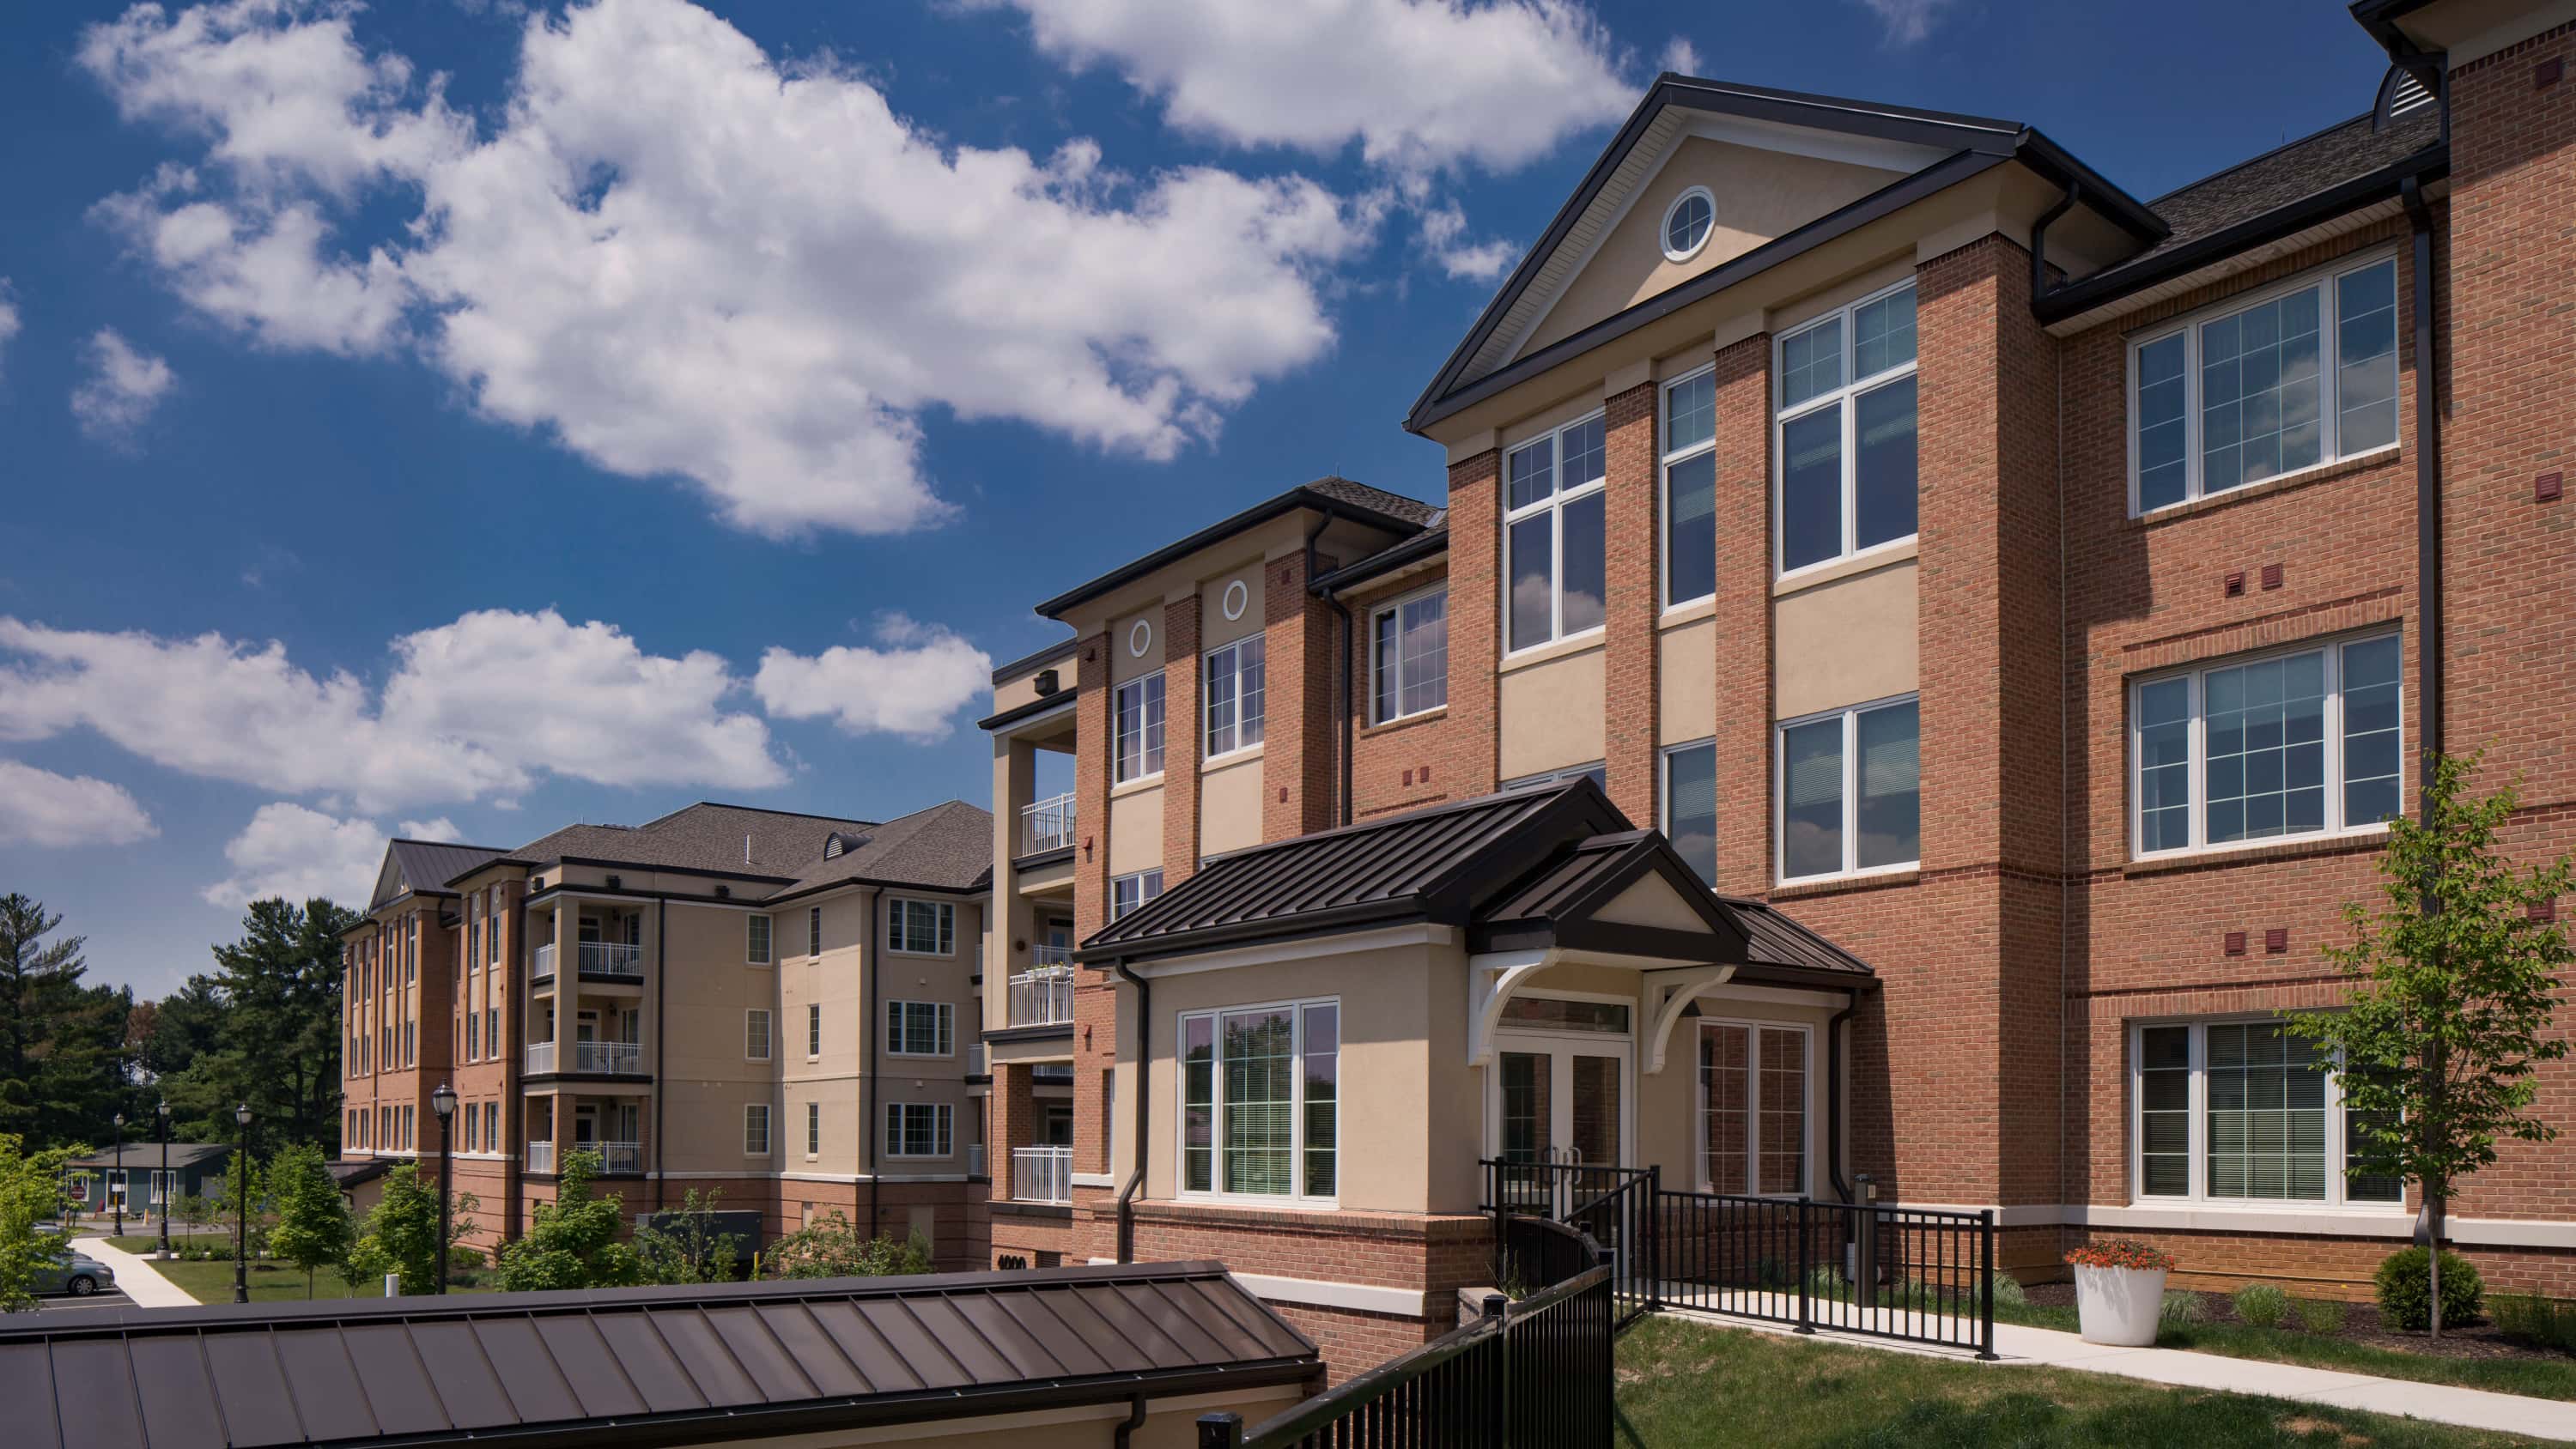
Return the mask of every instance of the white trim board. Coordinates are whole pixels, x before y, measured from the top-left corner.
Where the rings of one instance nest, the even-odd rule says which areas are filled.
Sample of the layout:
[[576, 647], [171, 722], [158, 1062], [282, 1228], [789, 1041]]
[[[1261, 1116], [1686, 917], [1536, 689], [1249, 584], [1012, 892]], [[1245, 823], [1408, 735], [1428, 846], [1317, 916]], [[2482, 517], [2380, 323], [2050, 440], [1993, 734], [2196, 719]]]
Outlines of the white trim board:
[[[2416, 1217], [2412, 1212], [2338, 1209], [2234, 1208], [2198, 1204], [2068, 1205], [2031, 1204], [1994, 1207], [1999, 1227], [2068, 1226], [2142, 1230], [2220, 1232], [2406, 1240], [2413, 1236]], [[2446, 1219], [2446, 1238], [2451, 1243], [2471, 1246], [2576, 1249], [2576, 1221], [2453, 1217]], [[1908, 1202], [1890, 1204], [1901, 1209], [1974, 1214], [1989, 1205]]]
[[[1229, 1272], [1229, 1278], [1266, 1302], [1281, 1302], [1419, 1318], [1425, 1315], [1432, 1295], [1426, 1292], [1380, 1286]], [[1114, 1265], [1117, 1259], [1095, 1256], [1088, 1259], [1091, 1265]]]

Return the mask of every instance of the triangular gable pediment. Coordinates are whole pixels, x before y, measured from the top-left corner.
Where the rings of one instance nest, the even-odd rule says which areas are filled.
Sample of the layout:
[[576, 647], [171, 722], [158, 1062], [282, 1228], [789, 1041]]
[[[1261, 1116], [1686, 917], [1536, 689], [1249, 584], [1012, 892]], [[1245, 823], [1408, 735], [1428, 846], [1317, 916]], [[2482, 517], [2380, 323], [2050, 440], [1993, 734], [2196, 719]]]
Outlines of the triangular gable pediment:
[[368, 909], [372, 911], [401, 895], [409, 887], [401, 870], [398, 852], [390, 843], [386, 850], [375, 887], [371, 895]]
[[1706, 926], [1700, 909], [1684, 898], [1674, 884], [1660, 873], [1651, 873], [1636, 881], [1592, 913], [1594, 919], [1620, 924], [1679, 931], [1703, 930]]

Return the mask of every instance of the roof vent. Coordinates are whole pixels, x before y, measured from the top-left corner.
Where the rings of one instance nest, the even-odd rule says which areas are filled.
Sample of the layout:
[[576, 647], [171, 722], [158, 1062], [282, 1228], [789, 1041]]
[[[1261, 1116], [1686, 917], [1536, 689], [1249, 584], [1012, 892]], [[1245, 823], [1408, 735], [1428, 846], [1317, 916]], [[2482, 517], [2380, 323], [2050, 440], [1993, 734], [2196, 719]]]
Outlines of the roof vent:
[[2391, 65], [2380, 86], [2373, 110], [2373, 132], [2385, 131], [2399, 118], [2434, 104], [2438, 96], [2421, 75], [2401, 65]]
[[823, 857], [828, 860], [838, 857], [867, 843], [870, 836], [840, 832], [828, 834]]

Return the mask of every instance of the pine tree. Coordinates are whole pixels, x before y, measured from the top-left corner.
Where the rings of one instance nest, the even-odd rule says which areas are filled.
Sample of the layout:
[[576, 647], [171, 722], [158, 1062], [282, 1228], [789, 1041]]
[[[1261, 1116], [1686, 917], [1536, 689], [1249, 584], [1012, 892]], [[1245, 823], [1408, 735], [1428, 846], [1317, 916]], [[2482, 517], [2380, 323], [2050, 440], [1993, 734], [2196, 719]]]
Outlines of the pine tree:
[[272, 1190], [278, 1221], [269, 1241], [273, 1255], [307, 1272], [309, 1299], [312, 1295], [314, 1275], [319, 1268], [345, 1263], [356, 1240], [349, 1208], [330, 1173], [323, 1152], [311, 1143], [285, 1148], [271, 1164]]
[[84, 985], [83, 937], [61, 937], [47, 943], [64, 919], [30, 898], [14, 893], [0, 899], [0, 1131], [20, 1133], [39, 1148], [108, 1140], [113, 1113], [133, 1107], [121, 1053], [130, 995], [120, 989]]

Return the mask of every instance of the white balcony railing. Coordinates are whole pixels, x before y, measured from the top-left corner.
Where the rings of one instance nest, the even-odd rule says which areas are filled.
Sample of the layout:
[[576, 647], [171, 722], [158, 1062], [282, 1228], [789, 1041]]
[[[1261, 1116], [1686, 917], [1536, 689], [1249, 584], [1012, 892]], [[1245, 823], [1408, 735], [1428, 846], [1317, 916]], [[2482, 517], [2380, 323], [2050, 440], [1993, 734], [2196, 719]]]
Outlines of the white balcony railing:
[[1012, 1148], [1012, 1196], [1014, 1200], [1069, 1204], [1072, 1148], [1067, 1145]]
[[527, 1172], [541, 1174], [551, 1173], [555, 1170], [554, 1147], [553, 1141], [530, 1141], [525, 1144], [525, 1164]]
[[989, 1076], [986, 1044], [981, 1042], [967, 1043], [965, 1072], [968, 1077]]
[[1056, 969], [1070, 970], [1072, 966], [1071, 954], [1073, 949], [1069, 944], [1042, 942], [1032, 947], [1033, 970]]
[[550, 942], [536, 947], [533, 953], [532, 981], [541, 982], [551, 980], [556, 974], [557, 946]]
[[642, 1072], [640, 1043], [608, 1041], [576, 1041], [575, 1046], [575, 1070], [582, 1072], [617, 1073], [638, 1073]]
[[981, 1143], [967, 1146], [967, 1173], [970, 1178], [982, 1178], [987, 1175], [986, 1164], [986, 1147]]
[[603, 976], [641, 981], [643, 977], [642, 948], [637, 944], [597, 941], [578, 942], [578, 971], [585, 976]]
[[1070, 847], [1074, 842], [1076, 818], [1076, 799], [1071, 793], [1023, 806], [1022, 813], [1022, 854], [1034, 854]]
[[640, 1144], [628, 1142], [596, 1142], [585, 1145], [597, 1153], [601, 1160], [601, 1171], [606, 1174], [640, 1174], [642, 1170], [642, 1153]]
[[1012, 1027], [1070, 1023], [1073, 1017], [1073, 978], [1071, 970], [1065, 967], [1048, 967], [1010, 976], [1008, 984], [1008, 1022]]
[[526, 1052], [525, 1071], [531, 1074], [549, 1073], [555, 1070], [556, 1052], [555, 1043], [549, 1041], [529, 1044]]

